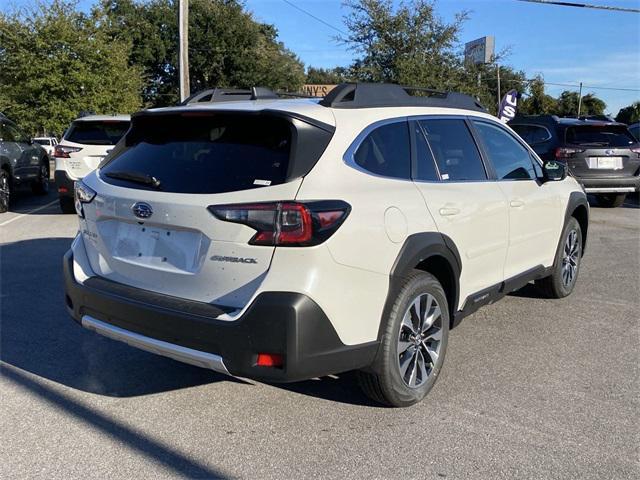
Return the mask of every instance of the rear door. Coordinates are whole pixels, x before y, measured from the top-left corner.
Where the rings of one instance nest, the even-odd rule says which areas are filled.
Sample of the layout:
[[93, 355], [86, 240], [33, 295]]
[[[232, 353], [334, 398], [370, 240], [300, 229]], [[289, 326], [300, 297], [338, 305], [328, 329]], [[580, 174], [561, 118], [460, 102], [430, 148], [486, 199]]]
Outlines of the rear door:
[[[309, 168], [320, 157], [332, 134], [298, 120], [265, 114], [240, 114], [186, 112], [182, 114], [153, 115], [137, 118], [127, 136], [97, 173], [84, 180], [98, 192], [96, 199], [87, 206], [85, 243], [92, 268], [99, 275], [117, 282], [169, 295], [241, 309], [248, 302], [268, 271], [275, 247], [249, 245], [257, 230], [229, 219], [225, 222], [213, 215], [208, 207], [213, 206], [245, 204], [294, 200], [305, 172], [304, 164]], [[267, 222], [274, 212], [257, 212], [254, 220]], [[134, 180], [142, 176], [155, 179], [155, 186]]]
[[461, 117], [445, 117], [441, 118], [426, 118], [411, 122], [416, 145], [416, 165], [414, 179], [441, 233], [449, 237], [457, 247], [462, 261], [460, 302], [468, 296], [499, 284], [504, 280], [504, 264], [507, 251], [508, 219], [506, 196], [495, 182], [489, 176], [465, 118]]
[[69, 153], [69, 158], [65, 159], [66, 171], [74, 178], [82, 178], [97, 167], [108, 153], [117, 143], [129, 128], [130, 122], [119, 120], [102, 120], [98, 121], [88, 120], [76, 120], [65, 134], [62, 144], [69, 147], [74, 147]]
[[511, 278], [539, 266], [548, 266], [552, 263], [560, 234], [564, 213], [561, 200], [563, 187], [556, 182], [541, 183], [537, 178], [542, 177], [541, 166], [532, 157], [528, 149], [505, 128], [496, 122], [483, 119], [473, 119], [472, 123], [486, 156], [491, 162], [500, 188], [507, 197], [509, 214], [509, 243], [505, 265], [505, 279]]

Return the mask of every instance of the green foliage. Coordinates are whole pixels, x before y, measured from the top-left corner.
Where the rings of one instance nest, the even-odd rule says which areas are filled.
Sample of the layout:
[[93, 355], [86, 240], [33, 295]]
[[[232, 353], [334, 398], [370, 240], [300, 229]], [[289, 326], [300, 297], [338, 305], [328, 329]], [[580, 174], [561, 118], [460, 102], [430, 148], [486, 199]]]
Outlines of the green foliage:
[[103, 18], [98, 13], [88, 16], [76, 11], [74, 2], [66, 0], [53, 0], [50, 4], [40, 3], [28, 11], [0, 15], [0, 111], [17, 121], [24, 130], [31, 134], [52, 132], [59, 135], [82, 110], [103, 114], [132, 112], [140, 107], [140, 93], [142, 82], [139, 68], [128, 64], [131, 44], [121, 39], [114, 41], [108, 37], [100, 27]]
[[350, 81], [350, 75], [348, 69], [343, 67], [338, 67], [327, 69], [321, 68], [309, 67], [306, 74], [305, 83], [307, 84], [326, 85], [337, 84]]
[[545, 114], [549, 115], [553, 114], [557, 114], [557, 100], [551, 96], [545, 93], [544, 82], [542, 77], [538, 76], [529, 83], [529, 96], [522, 101], [518, 109], [521, 114], [540, 115]]
[[[250, 14], [244, 11], [243, 4], [234, 0], [191, 0], [189, 12], [189, 73], [192, 92], [213, 87], [246, 87], [258, 85], [280, 90], [299, 90], [304, 81], [304, 67], [296, 56], [277, 41], [277, 31], [273, 26], [256, 22]], [[143, 67], [146, 83], [143, 92], [145, 103], [152, 106], [172, 104], [178, 100], [178, 77], [177, 73], [178, 54], [177, 3], [169, 0], [153, 0], [143, 3], [132, 0], [103, 0], [100, 8], [104, 11], [108, 21], [105, 28], [114, 39], [131, 39], [133, 46], [129, 63]]]
[[640, 101], [639, 101], [621, 109], [615, 118], [616, 121], [628, 124], [629, 125], [640, 121]]
[[[560, 116], [576, 116], [578, 113], [579, 93], [575, 91], [563, 91], [558, 98], [556, 110], [556, 114]], [[606, 103], [591, 93], [583, 96], [580, 108], [580, 115], [601, 115], [605, 113]]]

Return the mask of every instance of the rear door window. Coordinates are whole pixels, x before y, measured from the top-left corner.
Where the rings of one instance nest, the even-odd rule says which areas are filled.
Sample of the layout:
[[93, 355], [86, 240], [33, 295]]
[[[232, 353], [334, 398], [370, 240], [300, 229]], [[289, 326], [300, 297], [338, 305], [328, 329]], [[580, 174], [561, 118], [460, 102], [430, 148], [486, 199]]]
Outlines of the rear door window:
[[380, 126], [371, 132], [361, 143], [355, 153], [354, 157], [355, 163], [364, 169], [377, 175], [396, 178], [410, 179], [410, 144], [408, 126], [407, 121], [402, 121]]
[[539, 144], [551, 139], [551, 135], [549, 131], [545, 127], [541, 126], [533, 125], [510, 125], [514, 131], [516, 131], [523, 140], [530, 145]]
[[472, 120], [487, 154], [495, 170], [498, 179], [511, 180], [526, 180], [535, 178], [536, 174], [529, 151], [512, 136], [506, 129], [488, 122]]
[[428, 119], [419, 122], [423, 129], [437, 163], [442, 181], [475, 181], [487, 179], [487, 174], [478, 149], [466, 124], [463, 119]]
[[76, 143], [90, 145], [115, 145], [129, 129], [130, 122], [126, 121], [75, 121], [71, 126], [65, 136], [65, 140]]
[[586, 125], [582, 126], [571, 126], [566, 129], [565, 137], [566, 143], [571, 144], [584, 146], [621, 147], [626, 147], [637, 142], [625, 126], [621, 125]]
[[159, 181], [159, 190], [168, 192], [209, 194], [243, 190], [281, 184], [287, 181], [293, 140], [293, 128], [290, 122], [283, 118], [264, 115], [217, 115], [206, 114], [197, 116], [165, 115], [138, 119], [127, 136], [123, 148], [117, 147], [112, 156], [100, 170], [101, 177], [109, 183], [134, 188], [148, 188], [116, 177], [123, 172], [152, 177]]

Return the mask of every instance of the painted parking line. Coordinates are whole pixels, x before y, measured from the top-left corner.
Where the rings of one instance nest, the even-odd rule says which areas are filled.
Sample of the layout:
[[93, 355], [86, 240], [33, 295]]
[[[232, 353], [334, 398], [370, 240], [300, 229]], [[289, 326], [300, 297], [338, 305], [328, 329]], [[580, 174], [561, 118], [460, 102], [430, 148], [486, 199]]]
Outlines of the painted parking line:
[[18, 215], [9, 219], [2, 223], [0, 223], [0, 227], [5, 226], [23, 217], [43, 210], [53, 205], [58, 203], [58, 202], [57, 198], [56, 200], [44, 205], [26, 212]]

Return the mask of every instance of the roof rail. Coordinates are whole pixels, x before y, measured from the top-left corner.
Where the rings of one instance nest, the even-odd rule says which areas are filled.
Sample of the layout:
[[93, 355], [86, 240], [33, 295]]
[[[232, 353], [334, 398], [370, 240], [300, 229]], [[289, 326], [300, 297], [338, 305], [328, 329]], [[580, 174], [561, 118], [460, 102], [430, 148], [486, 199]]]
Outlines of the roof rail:
[[301, 93], [275, 92], [268, 88], [262, 87], [251, 87], [250, 89], [222, 88], [205, 89], [193, 94], [179, 104], [184, 105], [199, 103], [211, 103], [247, 100], [271, 100], [283, 97], [316, 98]]
[[455, 92], [444, 92], [421, 87], [403, 86], [394, 84], [374, 83], [342, 83], [329, 92], [319, 103], [324, 106], [335, 108], [361, 108], [419, 106], [455, 108], [485, 112], [488, 111], [476, 99], [468, 95]]
[[545, 114], [533, 115], [517, 114], [512, 121], [514, 122], [518, 120], [527, 120], [525, 119], [534, 120], [550, 123], [558, 123], [561, 118], [556, 115]]
[[615, 119], [608, 115], [601, 114], [599, 115], [583, 115], [579, 117], [577, 117], [581, 120], [593, 120], [609, 122], [615, 122]]

